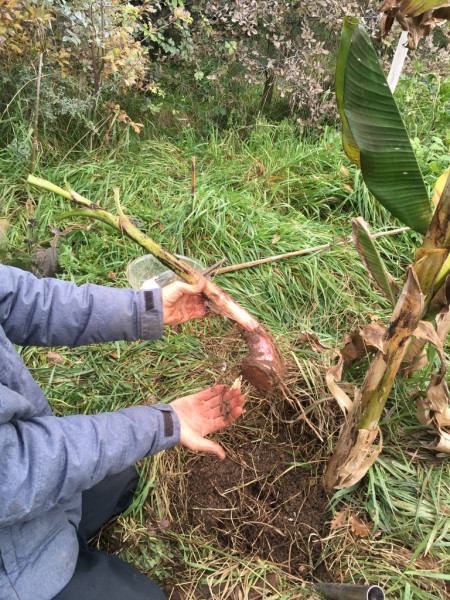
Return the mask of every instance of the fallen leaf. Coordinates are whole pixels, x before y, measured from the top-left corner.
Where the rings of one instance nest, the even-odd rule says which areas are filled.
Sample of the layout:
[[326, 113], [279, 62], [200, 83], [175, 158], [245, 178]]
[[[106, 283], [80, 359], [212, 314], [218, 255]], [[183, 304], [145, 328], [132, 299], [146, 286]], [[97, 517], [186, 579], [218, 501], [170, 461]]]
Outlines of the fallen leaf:
[[300, 332], [297, 339], [297, 344], [301, 346], [303, 345], [310, 344], [314, 350], [324, 355], [327, 351], [332, 351], [334, 355], [339, 355], [336, 349], [325, 345], [321, 343], [319, 337], [314, 333], [305, 330]]
[[350, 193], [353, 193], [354, 191], [352, 187], [350, 185], [343, 183], [342, 185], [345, 189], [347, 191]]
[[54, 246], [48, 248], [44, 248], [38, 247], [34, 253], [32, 257], [32, 261], [37, 271], [35, 274], [45, 277], [54, 277], [56, 273], [58, 257], [58, 248]]
[[142, 403], [142, 405], [146, 406], [150, 406], [159, 402], [155, 395], [151, 394], [148, 394], [146, 398]]
[[344, 336], [345, 345], [341, 352], [345, 365], [350, 365], [353, 361], [369, 354], [370, 348], [375, 348], [382, 351], [382, 343], [385, 330], [383, 325], [374, 320], [370, 324], [359, 327], [352, 333]]
[[110, 356], [116, 360], [118, 360], [119, 356], [118, 358], [118, 353], [115, 351], [114, 351], [110, 353]]
[[343, 176], [348, 177], [350, 173], [349, 174], [349, 170], [343, 165], [340, 166], [340, 171]]
[[336, 514], [332, 520], [330, 525], [330, 529], [333, 531], [344, 525], [348, 517], [348, 512], [347, 510], [343, 510], [336, 513]]
[[64, 364], [64, 360], [62, 356], [58, 353], [50, 351], [48, 351], [47, 356], [48, 360], [56, 364]]
[[379, 315], [369, 313], [368, 315], [371, 321], [372, 322], [376, 322], [380, 320], [381, 316]]
[[358, 536], [362, 538], [369, 537], [372, 529], [372, 525], [367, 524], [357, 517], [352, 514], [349, 519], [352, 531]]
[[108, 278], [116, 280], [117, 276], [115, 272], [109, 272], [107, 275]]
[[270, 243], [274, 244], [276, 243], [281, 239], [279, 235], [277, 234], [275, 234], [272, 239], [272, 242]]

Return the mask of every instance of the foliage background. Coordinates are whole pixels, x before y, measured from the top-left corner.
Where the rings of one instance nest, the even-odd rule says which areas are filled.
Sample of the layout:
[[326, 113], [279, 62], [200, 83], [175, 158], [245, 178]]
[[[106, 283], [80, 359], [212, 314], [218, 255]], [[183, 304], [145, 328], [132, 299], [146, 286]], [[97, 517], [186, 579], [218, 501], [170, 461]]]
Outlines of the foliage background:
[[[73, 145], [92, 148], [109, 141], [116, 129], [129, 127], [138, 133], [145, 123], [174, 122], [208, 129], [212, 124], [221, 128], [248, 124], [260, 115], [273, 119], [290, 118], [311, 128], [333, 123], [336, 113], [333, 93], [335, 61], [342, 18], [346, 13], [358, 16], [372, 34], [382, 60], [392, 58], [392, 45], [399, 31], [395, 28], [382, 42], [377, 39], [378, 5], [374, 1], [351, 2], [324, 0], [317, 2], [234, 0], [183, 2], [176, 0], [125, 3], [118, 0], [93, 2], [89, 0], [0, 0], [0, 131], [3, 144], [11, 144], [19, 160], [26, 160], [29, 155], [35, 110], [38, 60], [42, 53], [43, 59], [39, 112], [40, 140], [44, 136], [50, 147], [66, 145], [66, 151]], [[448, 29], [436, 28], [410, 62], [410, 68], [442, 75], [448, 63]]]

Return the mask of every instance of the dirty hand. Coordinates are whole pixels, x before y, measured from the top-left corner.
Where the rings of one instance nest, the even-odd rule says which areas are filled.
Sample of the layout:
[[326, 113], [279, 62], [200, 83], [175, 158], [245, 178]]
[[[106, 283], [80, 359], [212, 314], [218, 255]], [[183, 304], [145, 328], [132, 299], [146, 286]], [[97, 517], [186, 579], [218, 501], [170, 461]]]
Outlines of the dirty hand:
[[163, 315], [163, 321], [164, 325], [171, 325], [180, 324], [189, 320], [202, 318], [209, 313], [205, 304], [205, 299], [200, 294], [204, 289], [206, 284], [205, 280], [201, 280], [197, 284], [193, 285], [178, 281], [173, 282], [162, 289]]
[[220, 445], [204, 437], [230, 424], [240, 416], [243, 411], [242, 406], [245, 400], [239, 389], [231, 389], [224, 385], [217, 385], [197, 393], [175, 400], [171, 404], [180, 421], [180, 444], [192, 450], [203, 451], [215, 454], [221, 459], [225, 459], [225, 452]]

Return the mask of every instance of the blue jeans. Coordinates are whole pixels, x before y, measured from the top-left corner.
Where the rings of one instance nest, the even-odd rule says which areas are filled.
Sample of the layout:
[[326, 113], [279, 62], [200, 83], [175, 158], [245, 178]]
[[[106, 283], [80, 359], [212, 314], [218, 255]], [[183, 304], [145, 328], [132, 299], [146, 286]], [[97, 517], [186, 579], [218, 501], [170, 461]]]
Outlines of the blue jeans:
[[82, 518], [78, 529], [79, 547], [79, 556], [74, 574], [68, 584], [55, 596], [54, 600], [168, 600], [161, 589], [151, 580], [135, 568], [117, 557], [89, 547], [86, 541], [91, 537], [108, 521], [125, 510], [131, 503], [139, 478], [133, 466], [120, 473], [106, 478], [90, 489], [83, 493], [82, 504]]

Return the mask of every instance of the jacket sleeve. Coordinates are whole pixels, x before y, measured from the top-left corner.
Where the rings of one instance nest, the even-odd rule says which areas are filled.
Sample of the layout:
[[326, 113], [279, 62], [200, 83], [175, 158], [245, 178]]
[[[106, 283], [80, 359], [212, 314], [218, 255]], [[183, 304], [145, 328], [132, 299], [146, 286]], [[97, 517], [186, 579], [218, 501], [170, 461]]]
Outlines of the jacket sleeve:
[[[170, 405], [136, 406], [113, 412], [94, 415], [76, 415], [64, 417], [49, 416], [26, 418], [33, 410], [30, 402], [22, 396], [0, 384], [1, 419], [0, 427], [0, 527], [30, 519], [43, 512], [49, 510], [61, 500], [70, 498], [76, 493], [91, 487], [108, 475], [120, 472], [142, 458], [173, 446], [179, 442], [179, 419]], [[15, 418], [20, 413], [21, 419]]]
[[30, 273], [11, 267], [0, 265], [0, 321], [6, 334], [12, 342], [21, 345], [53, 346], [62, 345], [73, 347], [95, 343], [120, 340], [155, 339], [162, 336], [163, 323], [162, 304], [162, 294], [160, 289], [136, 292], [130, 289], [109, 288], [92, 284], [85, 284], [78, 287], [74, 283], [50, 278], [39, 279]]

